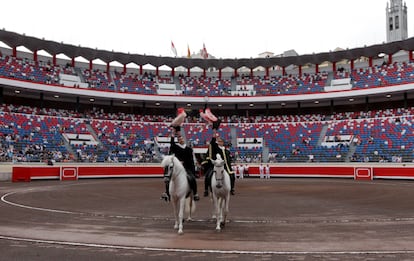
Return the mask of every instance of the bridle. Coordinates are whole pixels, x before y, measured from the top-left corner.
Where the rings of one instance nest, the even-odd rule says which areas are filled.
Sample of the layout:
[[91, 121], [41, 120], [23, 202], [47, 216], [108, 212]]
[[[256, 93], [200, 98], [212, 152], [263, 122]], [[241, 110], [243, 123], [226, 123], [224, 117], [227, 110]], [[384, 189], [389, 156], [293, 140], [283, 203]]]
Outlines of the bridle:
[[174, 169], [174, 165], [175, 166], [173, 158], [171, 158], [171, 162], [169, 163], [167, 167], [167, 171], [165, 172], [164, 173], [164, 180], [165, 182], [169, 182], [171, 179], [172, 174]]
[[[221, 188], [224, 181], [224, 168], [221, 169], [220, 174], [222, 175], [218, 175], [221, 177], [219, 178], [218, 179], [217, 172], [214, 167], [214, 169], [213, 170], [213, 174], [215, 174], [215, 179], [217, 183], [216, 186], [217, 188]], [[216, 166], [215, 167], [220, 167], [220, 168], [224, 166], [224, 161]]]

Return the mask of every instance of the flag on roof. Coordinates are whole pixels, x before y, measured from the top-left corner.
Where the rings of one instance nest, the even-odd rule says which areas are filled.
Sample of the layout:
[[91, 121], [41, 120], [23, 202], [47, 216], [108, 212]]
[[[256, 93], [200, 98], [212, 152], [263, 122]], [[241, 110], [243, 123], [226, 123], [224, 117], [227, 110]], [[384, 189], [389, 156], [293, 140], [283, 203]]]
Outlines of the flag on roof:
[[206, 59], [208, 58], [208, 53], [206, 49], [205, 45], [203, 42], [202, 56], [205, 60]]
[[191, 58], [191, 54], [190, 49], [188, 44], [187, 46], [187, 58]]
[[173, 42], [172, 40], [171, 43], [171, 49], [173, 53], [175, 56], [176, 58], [177, 54], [177, 51]]

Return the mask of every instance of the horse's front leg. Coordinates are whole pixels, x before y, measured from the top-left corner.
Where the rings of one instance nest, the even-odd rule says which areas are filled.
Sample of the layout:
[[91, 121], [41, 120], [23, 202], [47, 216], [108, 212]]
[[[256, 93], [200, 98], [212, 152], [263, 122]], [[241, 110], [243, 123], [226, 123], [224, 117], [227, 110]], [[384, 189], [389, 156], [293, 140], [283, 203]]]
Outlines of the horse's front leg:
[[184, 197], [183, 197], [178, 200], [179, 205], [178, 210], [178, 234], [183, 234], [183, 224], [184, 212], [185, 202], [186, 198]]
[[174, 225], [174, 229], [178, 229], [179, 227], [179, 220], [178, 211], [179, 211], [178, 207], [178, 203], [177, 199], [173, 198], [171, 200], [173, 208], [173, 213], [175, 221]]
[[217, 198], [215, 194], [214, 193], [213, 191], [211, 197], [213, 205], [212, 214], [212, 219], [216, 219], [217, 217]]
[[216, 208], [217, 202], [214, 195], [210, 196], [212, 197], [211, 199], [213, 204], [211, 205], [213, 206], [212, 211], [212, 219], [216, 220], [217, 216], [217, 210]]
[[227, 221], [227, 217], [229, 210], [229, 206], [230, 194], [229, 192], [224, 200], [225, 204], [223, 208], [223, 215], [222, 223], [221, 225], [223, 229], [225, 227], [226, 219]]
[[221, 208], [222, 210], [222, 205], [223, 203], [221, 198], [217, 198], [217, 196], [215, 201], [216, 211], [216, 230], [217, 232], [221, 231], [221, 227], [222, 213]]

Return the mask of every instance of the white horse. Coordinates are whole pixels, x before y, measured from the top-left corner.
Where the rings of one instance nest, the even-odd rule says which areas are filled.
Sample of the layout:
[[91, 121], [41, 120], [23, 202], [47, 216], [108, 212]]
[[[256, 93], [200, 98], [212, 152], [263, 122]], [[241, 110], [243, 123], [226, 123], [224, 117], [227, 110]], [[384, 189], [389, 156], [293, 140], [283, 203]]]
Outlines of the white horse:
[[187, 174], [185, 169], [181, 162], [173, 155], [168, 155], [163, 158], [161, 165], [163, 168], [167, 167], [168, 169], [167, 173], [163, 174], [165, 179], [169, 180], [169, 192], [171, 200], [173, 207], [173, 212], [175, 220], [174, 229], [178, 229], [178, 234], [183, 234], [183, 226], [184, 212], [188, 215], [187, 221], [192, 221], [191, 215], [195, 210], [195, 203], [193, 199], [192, 192], [189, 183], [187, 179]]
[[215, 160], [212, 161], [214, 165], [213, 172], [211, 179], [212, 199], [213, 199], [214, 211], [215, 213], [212, 215], [216, 217], [216, 231], [220, 231], [225, 226], [227, 215], [229, 211], [230, 192], [231, 186], [230, 181], [230, 177], [225, 169], [224, 165], [224, 161], [218, 153]]

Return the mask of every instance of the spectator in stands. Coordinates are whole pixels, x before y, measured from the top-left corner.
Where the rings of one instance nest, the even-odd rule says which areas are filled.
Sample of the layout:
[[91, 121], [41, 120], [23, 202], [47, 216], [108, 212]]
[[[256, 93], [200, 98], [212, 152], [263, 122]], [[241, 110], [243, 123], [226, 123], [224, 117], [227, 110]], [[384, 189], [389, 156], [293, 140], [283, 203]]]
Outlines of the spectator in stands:
[[235, 175], [232, 169], [230, 152], [224, 145], [224, 141], [219, 135], [217, 131], [219, 127], [221, 120], [216, 120], [218, 121], [213, 122], [213, 136], [211, 140], [208, 148], [206, 157], [205, 161], [203, 161], [202, 165], [204, 169], [205, 179], [205, 188], [204, 195], [206, 198], [209, 194], [209, 190], [211, 185], [211, 177], [213, 169], [213, 164], [211, 161], [211, 159], [215, 160], [218, 153], [225, 161], [225, 168], [230, 176], [231, 186], [231, 194], [234, 195], [235, 193], [234, 187], [235, 185]]
[[308, 137], [303, 137], [302, 139], [302, 143], [305, 145], [309, 145], [310, 143], [310, 139], [312, 138]]
[[314, 155], [313, 154], [309, 154], [308, 157], [308, 162], [314, 162]]
[[368, 140], [368, 143], [373, 144], [374, 142], [374, 137], [372, 136], [370, 136]]
[[293, 148], [291, 152], [293, 154], [291, 155], [296, 155], [300, 154], [300, 149], [298, 148]]
[[341, 136], [339, 135], [335, 135], [334, 140], [336, 142], [341, 142]]
[[[197, 186], [195, 170], [195, 157], [192, 148], [186, 145], [185, 141], [181, 134], [181, 126], [172, 126], [172, 133], [170, 141], [170, 149], [169, 154], [173, 154], [182, 162], [184, 167], [186, 170], [191, 189], [192, 189], [194, 197], [193, 197], [195, 201], [199, 201], [199, 197], [197, 193]], [[166, 182], [166, 192], [162, 194], [161, 198], [169, 202], [170, 197], [169, 192], [169, 182]], [[177, 137], [179, 144], [175, 143], [175, 137]]]

